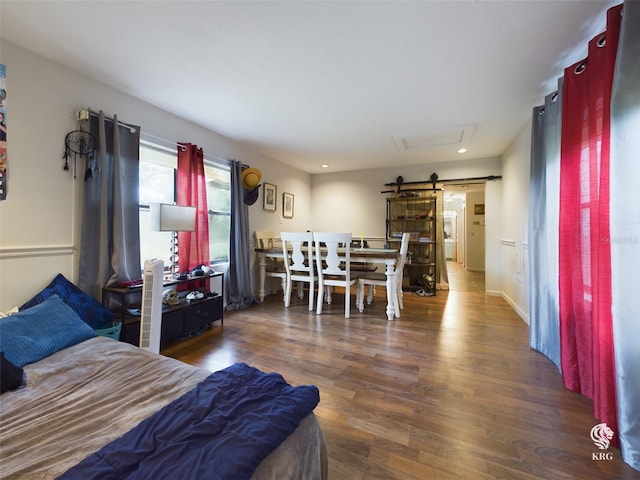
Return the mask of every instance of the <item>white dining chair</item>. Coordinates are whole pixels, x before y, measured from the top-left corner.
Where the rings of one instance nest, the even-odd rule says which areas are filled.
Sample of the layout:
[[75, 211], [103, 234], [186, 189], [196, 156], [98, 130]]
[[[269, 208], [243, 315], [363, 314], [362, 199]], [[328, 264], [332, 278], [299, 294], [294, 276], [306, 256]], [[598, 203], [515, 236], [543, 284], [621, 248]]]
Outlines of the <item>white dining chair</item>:
[[[335, 286], [341, 286], [345, 288], [345, 318], [349, 318], [350, 309], [351, 285], [357, 285], [358, 274], [352, 274], [350, 268], [350, 245], [352, 237], [351, 233], [314, 232], [313, 237], [315, 248], [316, 263], [318, 275], [318, 288], [316, 313], [321, 315], [325, 289]], [[358, 298], [356, 288], [356, 303]]]
[[[395, 269], [396, 274], [395, 279], [395, 284], [393, 288], [393, 297], [394, 307], [396, 318], [400, 315], [399, 310], [403, 308], [402, 293], [403, 271], [408, 249], [410, 234], [405, 231], [402, 236], [399, 252], [397, 258]], [[364, 272], [359, 276], [357, 289], [358, 307], [359, 311], [363, 313], [364, 307], [364, 287], [367, 286], [367, 304], [371, 304], [373, 299], [374, 286], [387, 286], [387, 280], [386, 273], [379, 272]]]
[[285, 293], [284, 297], [285, 307], [289, 307], [290, 303], [291, 294], [293, 287], [293, 282], [298, 282], [299, 288], [299, 292], [303, 292], [300, 286], [302, 282], [309, 283], [309, 310], [312, 311], [314, 307], [314, 291], [317, 278], [315, 271], [315, 265], [313, 259], [313, 234], [310, 232], [281, 232], [280, 237], [282, 241], [282, 245], [286, 275]]
[[[285, 294], [286, 282], [286, 270], [283, 261], [271, 258], [266, 258], [265, 273], [266, 277], [277, 278], [280, 280], [281, 286], [283, 293], [283, 299]], [[259, 248], [271, 249], [278, 248], [275, 233], [271, 231], [255, 231], [256, 245]]]

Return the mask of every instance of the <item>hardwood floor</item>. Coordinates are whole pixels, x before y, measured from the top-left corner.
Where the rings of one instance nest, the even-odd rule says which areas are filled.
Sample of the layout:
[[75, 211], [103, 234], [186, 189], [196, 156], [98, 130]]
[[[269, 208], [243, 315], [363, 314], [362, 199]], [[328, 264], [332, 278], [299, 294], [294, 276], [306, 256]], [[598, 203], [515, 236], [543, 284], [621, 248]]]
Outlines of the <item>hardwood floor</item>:
[[451, 290], [428, 298], [405, 292], [402, 317], [388, 323], [385, 316], [386, 295], [379, 287], [374, 302], [361, 313], [352, 307], [351, 319], [345, 319], [341, 294], [318, 316], [307, 310], [307, 300], [294, 299], [289, 309], [284, 309], [280, 295], [270, 295], [264, 302], [240, 311], [225, 312], [224, 328], [218, 322], [204, 334], [169, 346], [162, 353], [214, 371], [236, 362], [245, 362], [261, 369], [280, 372], [291, 384], [316, 384], [320, 389], [321, 401], [315, 411], [325, 434], [329, 453], [329, 478], [337, 480], [389, 479], [639, 479], [640, 474], [622, 462], [619, 449], [611, 447], [612, 460], [592, 460], [592, 453], [600, 452], [588, 436], [595, 422], [590, 400], [565, 389], [556, 367], [545, 357], [528, 346], [528, 328], [502, 298], [484, 296], [483, 274], [467, 274], [454, 264], [450, 270]]

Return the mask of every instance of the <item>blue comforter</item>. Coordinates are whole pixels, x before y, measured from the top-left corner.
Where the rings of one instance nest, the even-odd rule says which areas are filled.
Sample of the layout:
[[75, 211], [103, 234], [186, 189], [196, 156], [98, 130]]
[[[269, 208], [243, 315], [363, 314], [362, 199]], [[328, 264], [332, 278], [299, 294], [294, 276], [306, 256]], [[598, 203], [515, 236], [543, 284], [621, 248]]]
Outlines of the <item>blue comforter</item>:
[[289, 386], [279, 374], [262, 372], [245, 364], [239, 363], [211, 375], [193, 389], [171, 403], [116, 440], [110, 443], [66, 472], [59, 478], [84, 480], [127, 479], [250, 479], [257, 465], [294, 431], [302, 419], [312, 412], [319, 401], [319, 392], [316, 386]]

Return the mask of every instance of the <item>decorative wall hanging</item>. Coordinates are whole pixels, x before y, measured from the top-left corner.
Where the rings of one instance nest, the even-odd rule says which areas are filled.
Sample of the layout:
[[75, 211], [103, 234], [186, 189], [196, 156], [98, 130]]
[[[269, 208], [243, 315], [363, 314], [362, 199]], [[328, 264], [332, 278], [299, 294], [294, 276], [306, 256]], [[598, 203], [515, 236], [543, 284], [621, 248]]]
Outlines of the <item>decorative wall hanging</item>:
[[85, 181], [92, 177], [96, 169], [95, 160], [95, 151], [97, 147], [97, 141], [93, 135], [85, 131], [81, 127], [80, 130], [75, 130], [68, 133], [65, 138], [65, 152], [63, 156], [65, 163], [63, 167], [65, 171], [69, 171], [69, 159], [73, 154], [73, 168], [74, 178], [76, 178], [76, 164], [78, 157], [85, 162], [85, 170], [84, 179]]
[[270, 211], [276, 211], [277, 187], [278, 186], [265, 182], [263, 192], [263, 209]]
[[294, 212], [294, 194], [285, 192], [283, 194], [283, 218], [293, 218]]
[[244, 199], [245, 204], [252, 205], [257, 201], [259, 192], [260, 182], [262, 177], [259, 169], [252, 167], [248, 167], [243, 170], [241, 174], [241, 181], [243, 189], [245, 190]]
[[5, 200], [7, 193], [7, 135], [6, 112], [6, 100], [7, 96], [6, 89], [6, 67], [4, 64], [0, 64], [0, 200]]

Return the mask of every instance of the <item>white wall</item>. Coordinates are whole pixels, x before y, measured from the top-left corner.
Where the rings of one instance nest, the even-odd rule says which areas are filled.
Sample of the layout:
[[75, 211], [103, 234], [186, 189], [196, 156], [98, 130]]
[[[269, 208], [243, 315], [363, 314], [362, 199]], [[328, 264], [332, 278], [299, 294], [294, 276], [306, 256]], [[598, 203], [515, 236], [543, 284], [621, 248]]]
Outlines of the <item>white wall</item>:
[[475, 214], [475, 205], [485, 205], [485, 196], [484, 192], [470, 192], [466, 194], [466, 223], [465, 227], [466, 233], [466, 243], [465, 267], [468, 271], [479, 272], [485, 272], [485, 254], [486, 214]]
[[[203, 147], [206, 155], [227, 159], [235, 159], [259, 168], [263, 174], [263, 180], [278, 185], [278, 214], [262, 210], [262, 197], [250, 208], [251, 229], [308, 229], [311, 200], [309, 175], [243, 147], [228, 139], [133, 97], [67, 69], [4, 40], [0, 40], [0, 60], [7, 68], [8, 181], [7, 200], [0, 202], [0, 310], [4, 311], [25, 301], [47, 284], [59, 272], [75, 282], [77, 274], [82, 175], [76, 179], [63, 169], [64, 138], [67, 132], [79, 128], [73, 113], [82, 108], [102, 109], [109, 117], [116, 113], [121, 121], [142, 126], [142, 132], [171, 141], [189, 141]], [[282, 191], [295, 193], [295, 218], [280, 222]]]
[[485, 209], [485, 289], [488, 295], [502, 295], [503, 285], [503, 281], [501, 265], [502, 246], [500, 241], [501, 237], [501, 229], [503, 215], [502, 211], [503, 185], [503, 180], [487, 182], [485, 186], [485, 204], [491, 207]]
[[311, 213], [313, 220], [312, 228], [319, 231], [326, 230], [341, 230], [368, 237], [385, 238], [386, 203], [386, 195], [380, 193], [390, 188], [384, 184], [395, 182], [398, 176], [402, 176], [405, 182], [428, 180], [434, 172], [442, 179], [467, 178], [501, 174], [500, 158], [488, 158], [402, 167], [393, 167], [361, 171], [333, 173], [313, 175], [311, 180], [312, 190], [312, 208]]
[[507, 301], [528, 324], [528, 219], [531, 137], [531, 123], [529, 122], [520, 132], [503, 156], [502, 166], [503, 178], [502, 213], [501, 234], [500, 238], [501, 250], [502, 294]]

